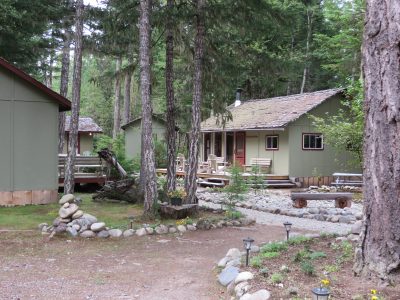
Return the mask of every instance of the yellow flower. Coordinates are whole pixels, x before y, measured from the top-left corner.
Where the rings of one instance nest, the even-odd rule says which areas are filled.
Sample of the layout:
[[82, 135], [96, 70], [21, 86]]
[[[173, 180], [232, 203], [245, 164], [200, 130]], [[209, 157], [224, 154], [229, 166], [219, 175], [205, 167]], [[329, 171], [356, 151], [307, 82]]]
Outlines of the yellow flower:
[[377, 295], [377, 290], [375, 289], [371, 289], [371, 294], [375, 295], [376, 293]]
[[321, 284], [326, 285], [324, 286], [328, 286], [330, 283], [331, 282], [327, 279], [323, 279], [322, 281], [321, 279]]
[[378, 300], [378, 297], [377, 296], [373, 296], [372, 295], [371, 300]]

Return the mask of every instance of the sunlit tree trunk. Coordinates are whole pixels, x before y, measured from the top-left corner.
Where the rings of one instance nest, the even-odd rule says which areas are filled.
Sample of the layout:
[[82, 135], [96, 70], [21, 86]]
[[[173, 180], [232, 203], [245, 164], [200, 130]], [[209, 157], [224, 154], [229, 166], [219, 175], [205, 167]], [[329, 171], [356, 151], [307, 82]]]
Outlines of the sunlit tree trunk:
[[121, 66], [121, 59], [119, 56], [116, 61], [116, 68], [115, 83], [114, 92], [115, 90], [114, 99], [114, 112], [113, 133], [113, 138], [115, 139], [120, 132], [121, 122], [121, 111], [120, 107], [121, 99], [120, 101], [121, 87], [121, 78], [120, 74]]
[[367, 0], [366, 18], [364, 32], [363, 51], [363, 63], [365, 94], [364, 106], [365, 116], [364, 147], [364, 185], [363, 189], [364, 203], [364, 225], [356, 251], [355, 272], [365, 276], [372, 274], [376, 275], [386, 282], [399, 283], [400, 264], [400, 128], [400, 26], [399, 2], [395, 0]]
[[309, 75], [310, 53], [310, 46], [312, 35], [313, 12], [311, 7], [307, 7], [307, 33], [306, 46], [305, 61], [305, 65], [303, 71], [303, 75], [300, 93], [303, 94], [306, 86], [306, 82]]
[[76, 5], [75, 34], [74, 68], [73, 75], [72, 100], [71, 113], [71, 118], [68, 155], [66, 164], [64, 186], [64, 193], [66, 194], [74, 192], [74, 169], [77, 147], [78, 130], [79, 118], [80, 102], [81, 80], [82, 61], [83, 39], [83, 15], [84, 7], [83, 0], [77, 0]]
[[194, 61], [193, 99], [192, 106], [192, 125], [189, 140], [189, 159], [186, 178], [185, 176], [185, 189], [187, 194], [186, 203], [193, 203], [197, 202], [196, 194], [197, 188], [197, 174], [199, 150], [200, 131], [201, 113], [202, 91], [202, 78], [204, 50], [204, 41], [205, 33], [204, 14], [205, 0], [197, 0], [196, 3], [197, 8], [196, 21], [196, 31]]
[[131, 88], [132, 74], [129, 70], [125, 75], [124, 88], [124, 124], [127, 124], [131, 119]]
[[150, 51], [151, 29], [150, 21], [151, 7], [151, 0], [140, 0], [140, 19], [139, 23], [140, 31], [139, 39], [140, 47], [140, 86], [142, 105], [142, 120], [141, 126], [142, 134], [141, 155], [142, 159], [141, 168], [141, 180], [143, 185], [144, 197], [144, 216], [150, 217], [154, 216], [153, 207], [157, 199], [157, 187], [155, 167], [155, 161], [154, 146], [152, 136], [152, 105], [150, 95], [151, 88], [150, 67]]

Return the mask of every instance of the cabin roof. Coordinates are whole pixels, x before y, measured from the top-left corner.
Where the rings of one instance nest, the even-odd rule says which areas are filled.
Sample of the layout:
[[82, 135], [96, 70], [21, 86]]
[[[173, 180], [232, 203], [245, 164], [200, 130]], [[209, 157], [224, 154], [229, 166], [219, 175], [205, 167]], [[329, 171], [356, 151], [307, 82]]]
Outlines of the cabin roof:
[[[78, 131], [81, 132], [101, 133], [103, 132], [103, 131], [101, 127], [97, 124], [94, 121], [91, 117], [81, 117], [79, 118], [79, 122]], [[65, 127], [65, 131], [68, 132], [70, 131], [70, 122], [71, 118], [70, 116], [66, 116]]]

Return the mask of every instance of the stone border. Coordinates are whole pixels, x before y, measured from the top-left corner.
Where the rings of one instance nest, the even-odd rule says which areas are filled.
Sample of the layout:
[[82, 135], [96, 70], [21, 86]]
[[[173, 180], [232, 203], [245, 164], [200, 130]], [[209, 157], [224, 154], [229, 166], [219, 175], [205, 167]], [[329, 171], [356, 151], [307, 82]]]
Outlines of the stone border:
[[183, 233], [187, 231], [203, 230], [207, 230], [225, 227], [236, 226], [248, 226], [255, 223], [255, 219], [245, 217], [235, 220], [217, 220], [214, 222], [207, 219], [199, 219], [196, 224], [182, 224], [178, 226], [161, 224], [153, 228], [147, 224], [137, 230], [131, 229], [124, 230], [118, 229], [111, 229], [103, 222], [99, 222], [96, 217], [86, 213], [79, 209], [80, 199], [71, 194], [66, 194], [58, 201], [61, 206], [59, 210], [59, 216], [53, 221], [52, 226], [46, 223], [42, 223], [37, 226], [43, 235], [50, 235], [50, 238], [57, 234], [66, 232], [72, 237], [97, 238], [106, 238], [110, 237], [115, 238], [150, 235], [157, 234], [159, 235], [171, 233]]

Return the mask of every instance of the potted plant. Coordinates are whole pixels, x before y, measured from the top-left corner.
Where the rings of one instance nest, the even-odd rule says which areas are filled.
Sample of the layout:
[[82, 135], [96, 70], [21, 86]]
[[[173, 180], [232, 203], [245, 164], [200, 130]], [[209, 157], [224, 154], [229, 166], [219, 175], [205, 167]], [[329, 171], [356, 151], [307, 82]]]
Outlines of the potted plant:
[[186, 197], [186, 193], [184, 189], [176, 189], [176, 190], [168, 192], [168, 196], [170, 199], [170, 204], [175, 206], [179, 206], [182, 205], [182, 202], [185, 197]]

